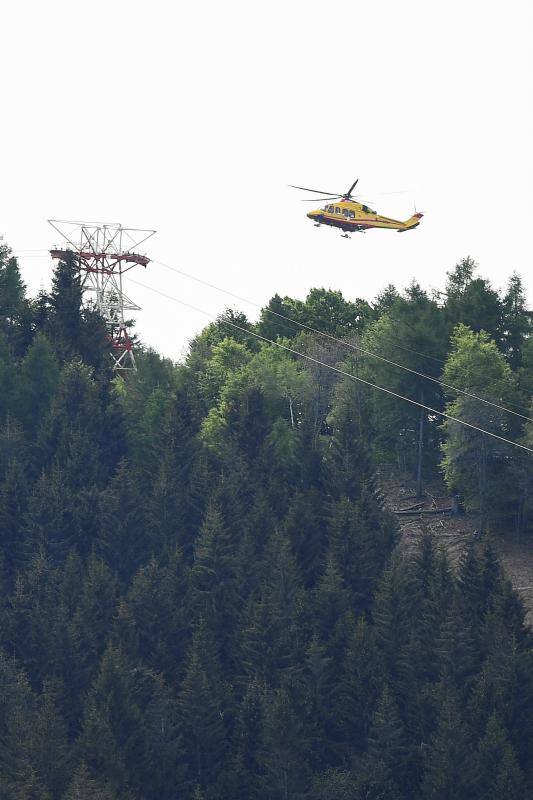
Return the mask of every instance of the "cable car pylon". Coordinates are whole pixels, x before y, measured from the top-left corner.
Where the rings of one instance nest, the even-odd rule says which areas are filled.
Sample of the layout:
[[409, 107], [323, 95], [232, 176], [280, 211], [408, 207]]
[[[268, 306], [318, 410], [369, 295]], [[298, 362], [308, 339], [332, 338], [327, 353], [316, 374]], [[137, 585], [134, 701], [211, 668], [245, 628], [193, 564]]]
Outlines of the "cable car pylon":
[[138, 247], [157, 232], [153, 230], [125, 228], [120, 223], [103, 223], [48, 220], [49, 224], [66, 240], [66, 247], [57, 247], [49, 250], [53, 259], [65, 259], [69, 253], [73, 253], [80, 270], [85, 305], [90, 308], [96, 308], [105, 321], [113, 360], [113, 369], [117, 371], [136, 370], [132, 341], [124, 311], [140, 311], [139, 307], [124, 294], [122, 278], [123, 274], [136, 266], [146, 267], [151, 260], [145, 255], [138, 252]]

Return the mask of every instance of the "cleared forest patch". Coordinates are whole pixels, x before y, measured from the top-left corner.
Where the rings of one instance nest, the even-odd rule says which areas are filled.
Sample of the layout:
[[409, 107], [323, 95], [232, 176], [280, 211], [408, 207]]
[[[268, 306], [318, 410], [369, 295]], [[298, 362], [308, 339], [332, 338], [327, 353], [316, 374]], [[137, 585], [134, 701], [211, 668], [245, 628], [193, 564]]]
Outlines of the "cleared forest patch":
[[445, 548], [451, 563], [456, 566], [469, 543], [474, 539], [489, 541], [492, 547], [498, 552], [507, 576], [520, 595], [526, 611], [526, 623], [533, 628], [533, 546], [528, 540], [518, 542], [512, 534], [507, 536], [493, 535], [482, 537], [479, 532], [477, 518], [467, 513], [455, 514], [451, 511], [453, 503], [443, 484], [436, 482], [428, 486], [422, 498], [417, 500], [413, 483], [389, 477], [381, 477], [380, 484], [388, 508], [396, 513], [401, 536], [398, 546], [407, 556], [414, 551], [423, 533], [430, 532], [434, 537], [436, 542]]

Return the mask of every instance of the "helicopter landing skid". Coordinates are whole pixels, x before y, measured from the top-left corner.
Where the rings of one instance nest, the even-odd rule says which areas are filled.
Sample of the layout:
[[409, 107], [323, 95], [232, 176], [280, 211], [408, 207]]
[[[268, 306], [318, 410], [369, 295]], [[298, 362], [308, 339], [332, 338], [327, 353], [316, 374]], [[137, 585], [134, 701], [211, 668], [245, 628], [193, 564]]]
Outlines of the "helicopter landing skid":
[[349, 234], [347, 233], [343, 233], [342, 235], [341, 233], [341, 238], [349, 238], [347, 239], [351, 238]]
[[314, 223], [314, 227], [321, 227], [321, 223]]

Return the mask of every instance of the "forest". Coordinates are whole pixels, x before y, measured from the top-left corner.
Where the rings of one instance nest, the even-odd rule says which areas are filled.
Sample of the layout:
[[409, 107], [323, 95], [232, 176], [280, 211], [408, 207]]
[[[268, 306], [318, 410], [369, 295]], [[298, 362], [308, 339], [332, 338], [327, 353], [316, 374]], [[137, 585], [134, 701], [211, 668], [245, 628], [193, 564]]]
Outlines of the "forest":
[[[1, 244], [0, 248], [0, 800], [525, 800], [533, 795], [533, 642], [520, 599], [504, 575], [490, 538], [510, 535], [526, 541], [533, 535], [533, 322], [520, 276], [512, 273], [504, 290], [493, 289], [470, 256], [450, 268], [444, 293], [431, 295], [415, 281], [404, 291], [388, 285], [374, 300], [347, 299], [338, 291], [317, 287], [303, 300], [274, 295], [254, 323], [241, 310], [229, 309], [190, 341], [187, 357], [176, 364], [137, 341], [137, 372], [122, 376], [112, 371], [104, 320], [83, 302], [83, 284], [73, 255], [56, 264], [51, 290], [28, 298], [16, 258]], [[472, 542], [457, 567], [429, 532], [409, 559], [398, 552], [398, 528], [381, 481], [387, 474], [401, 477], [420, 495], [431, 481], [442, 480], [464, 514], [474, 515], [484, 536]]]

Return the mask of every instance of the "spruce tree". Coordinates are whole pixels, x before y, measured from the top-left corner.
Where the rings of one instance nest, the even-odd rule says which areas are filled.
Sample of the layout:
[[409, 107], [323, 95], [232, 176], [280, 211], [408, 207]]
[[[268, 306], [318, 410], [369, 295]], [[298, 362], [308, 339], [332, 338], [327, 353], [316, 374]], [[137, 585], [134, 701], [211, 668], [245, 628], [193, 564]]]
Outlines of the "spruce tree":
[[50, 321], [50, 333], [62, 360], [69, 360], [80, 353], [82, 330], [82, 319], [81, 312], [83, 289], [80, 271], [76, 256], [73, 251], [67, 251], [64, 259], [57, 262], [52, 282], [52, 291], [50, 297], [51, 314]]
[[285, 683], [281, 687], [266, 692], [264, 698], [263, 726], [258, 757], [260, 768], [260, 777], [263, 788], [263, 796], [281, 798], [285, 800], [295, 800], [303, 795], [307, 789], [309, 780], [308, 745], [300, 713], [294, 701], [291, 683]]
[[8, 247], [0, 244], [0, 333], [4, 335], [16, 356], [20, 358], [24, 353], [31, 340], [31, 315], [29, 306], [25, 296], [25, 286], [22, 280], [17, 259], [11, 255]]
[[500, 346], [503, 341], [503, 310], [501, 300], [497, 292], [493, 290], [488, 280], [474, 276], [478, 266], [470, 256], [461, 260], [448, 275], [444, 312], [451, 329], [459, 324], [467, 325], [476, 332], [484, 331]]
[[113, 792], [109, 786], [103, 783], [90, 773], [85, 762], [81, 762], [74, 772], [63, 800], [117, 800], [117, 795]]
[[423, 797], [428, 800], [471, 800], [476, 788], [478, 779], [476, 758], [468, 732], [462, 719], [459, 701], [451, 688], [444, 687], [443, 702], [438, 722], [438, 726], [428, 749], [421, 787]]
[[522, 280], [516, 272], [511, 275], [508, 282], [507, 289], [503, 299], [503, 349], [509, 363], [514, 371], [522, 366], [522, 353], [526, 340], [533, 330], [533, 326], [530, 314], [528, 313], [525, 290]]
[[400, 718], [397, 706], [387, 686], [385, 686], [380, 697], [372, 719], [372, 723], [368, 739], [368, 749], [364, 763], [368, 796], [376, 798], [382, 796], [396, 800], [404, 797], [402, 786], [406, 780], [406, 757], [405, 736], [402, 722]]
[[125, 660], [119, 650], [109, 646], [102, 659], [99, 671], [91, 687], [84, 706], [83, 726], [80, 741], [80, 751], [89, 769], [112, 788], [119, 798], [126, 797], [129, 791], [133, 765], [139, 767], [144, 758], [144, 725], [141, 711], [136, 696], [136, 675], [132, 665]]
[[142, 483], [126, 461], [121, 461], [109, 485], [99, 496], [98, 509], [98, 550], [112, 571], [126, 584], [146, 560], [153, 551], [149, 535], [148, 519], [143, 506], [139, 504], [139, 499], [142, 495]]
[[225, 692], [220, 680], [220, 668], [211, 637], [205, 624], [202, 622], [194, 634], [187, 660], [187, 667], [180, 689], [178, 699], [182, 731], [186, 757], [187, 771], [186, 779], [191, 787], [197, 785], [203, 788], [214, 786], [220, 777], [225, 763], [227, 748], [227, 739], [226, 722], [224, 713], [226, 701]]
[[187, 598], [188, 576], [181, 552], [177, 550], [161, 563], [152, 558], [135, 576], [124, 601], [120, 603], [114, 625], [115, 634], [127, 654], [134, 660], [139, 660], [155, 671], [161, 672], [175, 687], [182, 675], [188, 642], [190, 605]]
[[14, 388], [15, 370], [12, 350], [4, 333], [0, 330], [0, 423], [3, 425], [5, 421], [8, 421], [8, 415], [12, 410], [14, 403]]
[[59, 378], [59, 369], [57, 361], [50, 343], [44, 334], [38, 334], [27, 351], [21, 363], [14, 390], [16, 401], [16, 411], [17, 417], [30, 437], [34, 436], [46, 414], [56, 390]]
[[117, 605], [117, 581], [103, 561], [92, 554], [87, 564], [80, 593], [79, 602], [72, 620], [72, 634], [77, 657], [75, 679], [79, 693], [83, 693], [91, 680], [105, 651], [111, 631]]
[[374, 630], [362, 616], [355, 621], [351, 615], [346, 615], [346, 625], [349, 635], [345, 654], [339, 666], [339, 674], [332, 703], [335, 717], [339, 740], [349, 753], [361, 755], [366, 747], [373, 712], [376, 706], [384, 681], [383, 671], [375, 641]]
[[208, 508], [201, 528], [195, 543], [195, 554], [191, 572], [191, 603], [198, 617], [202, 617], [211, 629], [215, 638], [219, 642], [221, 658], [225, 664], [230, 664], [235, 658], [235, 645], [233, 633], [236, 626], [240, 605], [237, 568], [234, 546], [231, 536], [225, 525], [220, 511], [216, 505], [212, 504]]
[[27, 508], [28, 496], [28, 479], [23, 466], [16, 460], [12, 460], [4, 481], [0, 485], [0, 550], [4, 573], [10, 584], [17, 571], [21, 569], [29, 553], [25, 539], [24, 516]]
[[[486, 726], [484, 735], [480, 741], [478, 754], [479, 764], [479, 796], [495, 799], [497, 797], [513, 798], [524, 797], [518, 794], [518, 790], [525, 790], [524, 779], [503, 725], [495, 712], [490, 718]], [[496, 795], [497, 788], [504, 793]]]

